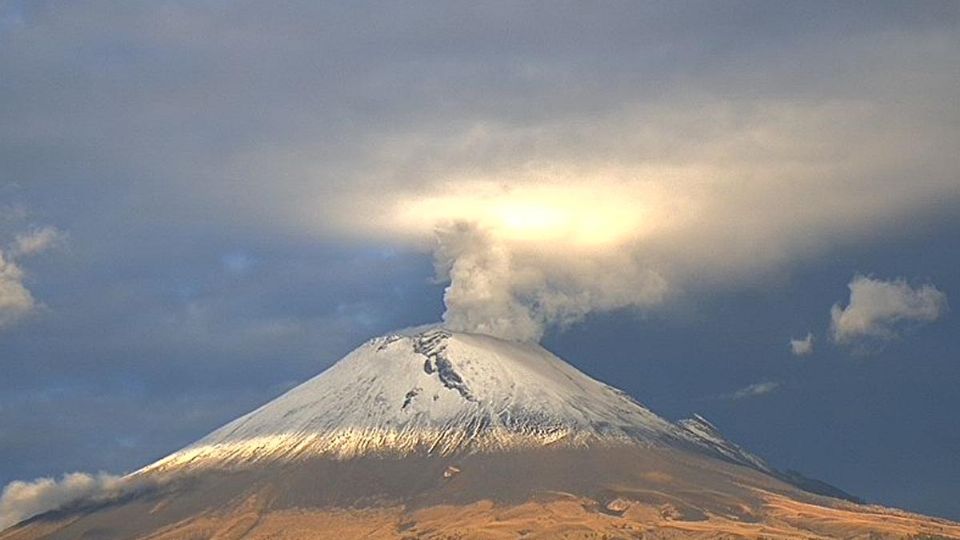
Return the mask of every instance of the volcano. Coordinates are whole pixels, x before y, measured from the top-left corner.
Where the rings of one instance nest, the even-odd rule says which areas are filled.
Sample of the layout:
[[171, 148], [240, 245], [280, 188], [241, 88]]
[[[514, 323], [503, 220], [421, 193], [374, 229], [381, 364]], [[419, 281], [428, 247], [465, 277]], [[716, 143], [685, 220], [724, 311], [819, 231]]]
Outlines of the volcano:
[[361, 346], [326, 371], [254, 411], [223, 426], [193, 444], [125, 477], [111, 492], [76, 500], [0, 532], [1, 540], [36, 538], [542, 538], [617, 538], [738, 537], [791, 538], [960, 537], [960, 524], [860, 502], [841, 490], [792, 472], [784, 474], [724, 437], [709, 421], [699, 416], [673, 423], [655, 414], [624, 392], [591, 378], [537, 345], [503, 341], [492, 337], [434, 329], [375, 338]]

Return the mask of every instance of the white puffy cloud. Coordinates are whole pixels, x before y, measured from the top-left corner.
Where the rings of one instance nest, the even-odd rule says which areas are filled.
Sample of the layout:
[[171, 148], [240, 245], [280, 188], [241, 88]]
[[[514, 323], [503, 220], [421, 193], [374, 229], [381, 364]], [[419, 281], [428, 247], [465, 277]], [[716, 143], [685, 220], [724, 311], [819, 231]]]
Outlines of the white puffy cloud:
[[860, 345], [877, 344], [897, 338], [904, 328], [936, 321], [945, 313], [948, 307], [946, 295], [931, 284], [914, 287], [901, 278], [889, 281], [858, 275], [849, 282], [850, 298], [845, 308], [838, 303], [831, 308], [831, 339], [838, 344]]
[[789, 343], [792, 354], [796, 356], [805, 356], [813, 353], [814, 349], [814, 338], [813, 334], [808, 332], [808, 333], [804, 338], [798, 339], [791, 339]]
[[83, 500], [103, 501], [121, 496], [141, 483], [105, 473], [91, 474], [76, 472], [63, 475], [59, 481], [53, 478], [40, 478], [30, 482], [14, 481], [6, 485], [0, 495], [0, 531], [33, 516]]
[[36, 309], [37, 303], [31, 292], [24, 284], [25, 274], [19, 262], [19, 258], [37, 254], [52, 247], [63, 238], [63, 233], [52, 227], [43, 227], [34, 230], [17, 234], [8, 250], [0, 249], [0, 328], [10, 324], [28, 315]]

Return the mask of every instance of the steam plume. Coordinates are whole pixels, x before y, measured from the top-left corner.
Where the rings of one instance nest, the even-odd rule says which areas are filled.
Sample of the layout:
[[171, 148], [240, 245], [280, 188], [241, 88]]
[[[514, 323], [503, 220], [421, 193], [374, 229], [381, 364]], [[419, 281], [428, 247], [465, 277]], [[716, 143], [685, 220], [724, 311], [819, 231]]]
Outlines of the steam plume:
[[438, 278], [450, 281], [444, 296], [446, 311], [442, 318], [450, 329], [491, 335], [511, 340], [530, 341], [539, 340], [548, 325], [564, 326], [580, 320], [589, 312], [627, 307], [646, 307], [661, 303], [668, 291], [667, 282], [656, 272], [639, 264], [626, 253], [612, 247], [586, 253], [568, 245], [536, 246], [513, 243], [475, 225], [460, 223], [437, 229], [438, 248], [434, 252]]

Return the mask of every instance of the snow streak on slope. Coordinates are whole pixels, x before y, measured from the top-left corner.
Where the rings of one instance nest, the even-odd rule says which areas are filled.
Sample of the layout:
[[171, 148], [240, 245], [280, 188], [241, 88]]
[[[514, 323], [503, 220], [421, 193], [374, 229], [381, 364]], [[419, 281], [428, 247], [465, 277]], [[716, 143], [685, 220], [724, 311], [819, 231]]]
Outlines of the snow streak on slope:
[[235, 466], [259, 461], [288, 460], [314, 456], [346, 458], [372, 453], [401, 455], [416, 452], [440, 454], [516, 449], [552, 445], [583, 445], [613, 443], [671, 444], [693, 440], [688, 432], [661, 418], [619, 390], [592, 379], [537, 345], [508, 342], [486, 336], [432, 330], [412, 336], [392, 335], [371, 340], [321, 374], [258, 409], [218, 429], [196, 443], [144, 469], [160, 471], [197, 466]]
[[713, 451], [726, 460], [772, 474], [774, 472], [765, 461], [743, 449], [739, 446], [725, 438], [715, 426], [700, 415], [696, 414], [692, 418], [680, 420], [677, 424], [691, 435], [700, 445]]

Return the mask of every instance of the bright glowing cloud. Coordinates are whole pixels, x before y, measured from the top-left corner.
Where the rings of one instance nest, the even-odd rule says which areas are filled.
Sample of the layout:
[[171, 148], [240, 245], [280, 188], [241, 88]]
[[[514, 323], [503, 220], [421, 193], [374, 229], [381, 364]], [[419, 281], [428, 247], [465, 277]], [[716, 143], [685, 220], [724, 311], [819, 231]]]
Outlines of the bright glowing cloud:
[[359, 225], [374, 235], [415, 239], [433, 238], [438, 277], [451, 282], [446, 292], [444, 322], [453, 329], [489, 334], [509, 339], [538, 340], [549, 324], [563, 325], [575, 322], [591, 311], [631, 307], [650, 307], [663, 301], [670, 287], [653, 260], [643, 260], [636, 247], [660, 235], [668, 234], [694, 219], [697, 201], [648, 177], [653, 171], [601, 168], [591, 173], [553, 168], [550, 172], [524, 175], [505, 182], [472, 179], [442, 182], [423, 194], [393, 194], [393, 202], [376, 218]]
[[864, 137], [861, 133], [892, 133], [914, 124], [909, 110], [892, 111], [865, 102], [795, 103], [774, 101], [749, 106], [733, 115], [727, 104], [706, 102], [683, 107], [627, 106], [610, 117], [556, 119], [541, 127], [488, 123], [435, 137], [425, 131], [395, 136], [374, 152], [355, 183], [300, 201], [306, 208], [288, 216], [307, 215], [311, 227], [329, 234], [403, 243], [434, 251], [439, 279], [450, 281], [443, 320], [458, 330], [488, 333], [512, 339], [537, 340], [548, 326], [573, 323], [591, 312], [624, 308], [652, 309], [674, 296], [743, 283], [832, 245], [875, 235], [911, 216], [929, 209], [932, 201], [960, 198], [955, 162], [943, 143], [956, 137], [932, 124], [919, 136]]
[[610, 171], [614, 178], [588, 177], [541, 180], [527, 178], [503, 182], [470, 180], [446, 182], [436, 188], [434, 193], [400, 198], [381, 225], [391, 230], [421, 235], [430, 233], [439, 225], [461, 222], [474, 224], [499, 240], [516, 243], [561, 241], [573, 249], [609, 246], [643, 237], [659, 230], [665, 230], [690, 217], [690, 208], [681, 211], [679, 201], [669, 199], [655, 182], [623, 182], [626, 171]]
[[929, 283], [914, 288], [902, 278], [889, 281], [858, 275], [849, 282], [850, 296], [848, 304], [844, 307], [837, 303], [831, 309], [831, 336], [834, 342], [862, 347], [881, 347], [882, 343], [899, 337], [902, 332], [911, 327], [936, 321], [948, 310], [946, 294]]

